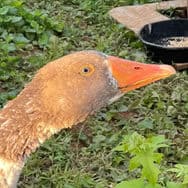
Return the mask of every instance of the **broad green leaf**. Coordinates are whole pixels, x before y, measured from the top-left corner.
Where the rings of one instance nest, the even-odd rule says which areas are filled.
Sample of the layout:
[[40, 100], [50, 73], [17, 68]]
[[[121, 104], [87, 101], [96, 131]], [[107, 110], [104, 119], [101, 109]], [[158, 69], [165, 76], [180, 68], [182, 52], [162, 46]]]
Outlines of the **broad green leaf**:
[[31, 23], [30, 23], [33, 28], [35, 29], [38, 34], [40, 26], [36, 21], [31, 21]]
[[161, 161], [163, 157], [163, 154], [161, 153], [153, 153], [153, 156], [155, 160], [155, 162], [159, 164]]
[[167, 182], [167, 184], [166, 188], [187, 188], [187, 186], [179, 183], [171, 182]]
[[42, 46], [47, 46], [48, 42], [49, 42], [49, 38], [50, 34], [46, 32], [44, 32], [39, 38], [39, 45]]
[[9, 10], [7, 14], [14, 15], [18, 15], [18, 9], [12, 6], [9, 6]]
[[29, 43], [29, 40], [22, 34], [16, 34], [14, 38], [14, 41], [17, 43], [21, 43], [25, 44]]
[[157, 184], [154, 185], [150, 183], [145, 181], [142, 179], [131, 179], [133, 180], [123, 181], [115, 186], [115, 188], [162, 188], [161, 185]]
[[57, 23], [59, 22], [55, 22], [55, 24], [53, 24], [53, 26], [54, 30], [58, 32], [62, 32], [62, 31], [64, 27], [64, 23], [62, 22]]
[[151, 142], [152, 146], [152, 150], [154, 151], [158, 149], [159, 148], [164, 147], [168, 147], [168, 145], [166, 144], [168, 140], [166, 139], [165, 138], [163, 135], [157, 135], [159, 136], [154, 136], [150, 138], [146, 139], [150, 142]]
[[138, 127], [142, 129], [153, 129], [153, 122], [149, 119], [146, 119], [142, 120], [142, 121], [138, 123]]
[[10, 44], [7, 43], [3, 43], [5, 44], [1, 44], [0, 49], [4, 50], [2, 51], [9, 53], [7, 52], [12, 52], [16, 50], [16, 47], [14, 43], [8, 43]]
[[115, 186], [115, 188], [145, 188], [145, 184], [144, 180], [140, 179], [132, 179], [134, 180], [124, 181], [123, 181]]
[[12, 16], [7, 16], [3, 18], [3, 21], [4, 23], [11, 22]]
[[154, 158], [153, 160], [151, 156], [147, 157], [149, 158], [145, 157], [143, 158], [142, 165], [143, 166], [142, 173], [142, 178], [146, 178], [151, 184], [156, 184], [157, 180], [158, 180], [158, 176], [160, 172], [159, 168], [154, 162]]
[[30, 27], [26, 26], [24, 26], [23, 29], [26, 33], [26, 34], [29, 33], [36, 33], [36, 30]]
[[125, 152], [126, 148], [125, 149], [125, 145], [120, 145], [116, 146], [113, 150], [114, 151], [120, 151]]
[[6, 15], [9, 10], [10, 7], [9, 6], [5, 6], [5, 7], [0, 8], [0, 15]]
[[147, 183], [144, 188], [161, 188], [163, 187], [159, 184], [155, 184]]
[[21, 6], [23, 3], [23, 1], [19, 0], [15, 0], [11, 2], [11, 5], [17, 8], [21, 7]]
[[17, 16], [13, 16], [11, 19], [11, 22], [14, 23], [18, 22], [22, 20], [22, 17]]
[[0, 62], [0, 67], [7, 67], [7, 64], [4, 62]]
[[130, 172], [131, 171], [137, 168], [141, 165], [140, 158], [139, 156], [137, 156], [133, 157], [131, 160], [130, 158], [129, 167]]
[[42, 15], [42, 11], [37, 9], [37, 10], [34, 11], [33, 14], [35, 17], [38, 17]]

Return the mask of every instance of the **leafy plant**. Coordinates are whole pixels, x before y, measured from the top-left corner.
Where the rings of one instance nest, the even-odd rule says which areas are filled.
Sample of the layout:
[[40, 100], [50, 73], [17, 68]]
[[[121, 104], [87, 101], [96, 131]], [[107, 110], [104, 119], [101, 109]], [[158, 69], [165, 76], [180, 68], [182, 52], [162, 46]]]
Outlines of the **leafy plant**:
[[146, 138], [142, 136], [135, 132], [131, 135], [129, 135], [125, 136], [121, 144], [114, 149], [117, 151], [121, 151], [125, 153], [130, 153], [132, 158], [131, 159], [129, 165], [129, 170], [134, 170], [138, 168], [139, 167], [141, 167], [141, 176], [143, 179], [147, 179], [151, 184], [155, 184], [157, 182], [158, 176], [160, 172], [158, 164], [160, 163], [162, 158], [163, 154], [156, 152], [158, 148], [164, 147], [168, 147], [167, 143], [166, 145], [167, 140], [162, 136], [161, 135], [148, 138]]
[[0, 5], [0, 60], [0, 89], [1, 91], [7, 88], [11, 89], [11, 85], [6, 85], [13, 80], [15, 85], [24, 81], [20, 80], [25, 76], [26, 78], [25, 72], [28, 72], [32, 70], [33, 66], [31, 63], [25, 60], [26, 56], [30, 56], [41, 49], [45, 49], [49, 47], [51, 41], [54, 40], [54, 36], [61, 32], [62, 32], [64, 26], [63, 22], [58, 22], [51, 19], [48, 16], [44, 11], [38, 9], [32, 10], [27, 7], [22, 0], [1, 0]]
[[[157, 152], [158, 149], [164, 147], [168, 147], [168, 140], [166, 140], [164, 136], [160, 135], [156, 136], [152, 136], [148, 138], [146, 138], [140, 135], [136, 132], [133, 133], [133, 134], [125, 136], [123, 140], [114, 150], [116, 151], [120, 151], [124, 153], [130, 153], [131, 157], [129, 164], [129, 171], [141, 169], [141, 177], [137, 179], [133, 179], [128, 181], [123, 181], [115, 186], [117, 187], [115, 188], [162, 188], [162, 187], [158, 182], [158, 177], [161, 172], [159, 166], [160, 163], [163, 156], [163, 154]], [[184, 183], [180, 184], [173, 182], [167, 182], [166, 187], [167, 188], [175, 188], [173, 187], [181, 188], [185, 188], [188, 183], [188, 166], [186, 165], [177, 164], [174, 168], [167, 170], [169, 171], [178, 173], [176, 177], [183, 177], [183, 182]]]
[[13, 52], [17, 50], [27, 48], [25, 49], [31, 48], [31, 45], [27, 45], [30, 43], [41, 48], [47, 47], [50, 37], [57, 32], [62, 32], [64, 24], [50, 19], [44, 11], [38, 9], [34, 10], [30, 9], [25, 6], [23, 1], [19, 0], [10, 1], [8, 0], [3, 0], [0, 4], [0, 19], [1, 29], [0, 29], [1, 49], [5, 53]]

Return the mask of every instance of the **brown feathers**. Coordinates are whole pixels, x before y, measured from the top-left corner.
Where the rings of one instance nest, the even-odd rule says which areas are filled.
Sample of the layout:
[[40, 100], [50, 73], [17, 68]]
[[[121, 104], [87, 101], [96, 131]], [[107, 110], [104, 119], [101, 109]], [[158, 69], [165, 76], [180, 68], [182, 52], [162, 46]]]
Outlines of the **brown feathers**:
[[0, 145], [0, 157], [4, 158], [11, 161], [22, 161], [42, 143], [53, 134], [57, 132], [63, 128], [67, 128], [82, 121], [84, 121], [87, 116], [97, 110], [101, 107], [108, 103], [109, 99], [113, 97], [117, 92], [117, 86], [112, 84], [113, 83], [106, 62], [106, 57], [102, 54], [97, 53], [95, 52], [87, 51], [69, 55], [59, 59], [48, 64], [41, 69], [39, 71], [34, 78], [17, 97], [17, 98], [9, 102], [6, 106], [0, 113], [0, 143], [4, 143]]
[[[93, 51], [82, 51], [64, 57], [50, 63], [40, 69], [34, 78], [16, 98], [8, 103], [0, 113], [0, 187], [4, 188], [8, 185], [9, 188], [15, 187], [16, 183], [25, 160], [36, 148], [52, 135], [64, 128], [68, 128], [85, 120], [87, 116], [91, 114], [95, 111], [121, 97], [124, 92], [143, 86], [151, 82], [168, 76], [175, 73], [172, 67], [165, 65], [144, 65], [140, 63], [127, 61], [111, 56], [107, 56], [101, 53]], [[139, 69], [135, 69], [135, 66], [140, 67]], [[148, 75], [150, 76], [148, 80]]]
[[91, 51], [86, 51], [69, 55], [52, 62], [40, 69], [34, 78], [16, 98], [8, 103], [0, 112], [0, 187], [5, 188], [15, 188], [19, 175], [27, 157], [38, 148], [40, 144], [41, 144], [52, 135], [64, 128], [68, 128], [85, 120], [87, 116], [108, 103], [110, 99], [114, 97], [118, 92], [117, 86], [106, 63], [106, 56], [102, 54]]

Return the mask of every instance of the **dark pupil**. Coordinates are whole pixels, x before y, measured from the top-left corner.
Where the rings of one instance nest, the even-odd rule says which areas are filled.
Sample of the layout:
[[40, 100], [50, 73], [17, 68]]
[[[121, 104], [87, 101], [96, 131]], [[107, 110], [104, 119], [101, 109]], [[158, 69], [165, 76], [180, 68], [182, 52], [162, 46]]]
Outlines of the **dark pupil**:
[[84, 73], [88, 73], [89, 72], [89, 68], [84, 68], [83, 71]]

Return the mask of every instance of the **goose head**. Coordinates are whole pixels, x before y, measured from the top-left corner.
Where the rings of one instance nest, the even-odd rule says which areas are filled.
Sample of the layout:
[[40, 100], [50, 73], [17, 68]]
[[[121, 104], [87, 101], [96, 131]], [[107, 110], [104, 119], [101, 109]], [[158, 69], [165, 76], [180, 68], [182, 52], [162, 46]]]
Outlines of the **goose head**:
[[38, 73], [36, 77], [39, 78], [42, 83], [40, 90], [40, 98], [42, 102], [42, 106], [51, 114], [56, 117], [56, 121], [52, 118], [56, 125], [60, 124], [60, 128], [63, 122], [65, 128], [84, 120], [89, 115], [106, 105], [116, 100], [127, 92], [141, 87], [153, 82], [167, 77], [175, 73], [175, 71], [171, 66], [167, 65], [144, 64], [106, 55], [96, 51], [81, 51], [63, 57], [44, 66]]

